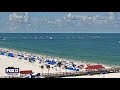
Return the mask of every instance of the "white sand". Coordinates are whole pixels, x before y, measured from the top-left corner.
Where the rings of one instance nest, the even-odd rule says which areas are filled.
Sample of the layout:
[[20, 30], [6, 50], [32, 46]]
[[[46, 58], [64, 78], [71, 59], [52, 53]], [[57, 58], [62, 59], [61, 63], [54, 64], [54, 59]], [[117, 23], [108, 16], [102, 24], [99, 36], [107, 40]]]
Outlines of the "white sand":
[[[8, 57], [6, 56], [0, 55], [0, 76], [5, 76], [5, 68], [10, 67], [20, 68], [20, 71], [25, 70], [32, 70], [34, 72], [38, 73], [42, 73], [42, 71], [40, 67], [40, 66], [44, 64], [40, 64], [36, 62], [32, 63], [31, 63], [26, 60], [21, 60], [17, 58]], [[60, 71], [59, 67], [57, 67], [57, 72], [55, 68], [51, 69], [53, 68], [50, 68], [49, 73], [59, 73]], [[43, 73], [48, 73], [48, 69], [44, 66]], [[66, 70], [61, 68], [61, 72], [66, 72], [64, 71]]]
[[[43, 57], [43, 59], [49, 58], [53, 58], [59, 61], [73, 62], [74, 62], [74, 64], [78, 65], [83, 64], [87, 64], [94, 65], [99, 63], [88, 62], [84, 61], [80, 61], [69, 59], [56, 57], [49, 56], [40, 54], [35, 54], [28, 52], [15, 50], [13, 49], [4, 48], [0, 48], [0, 49], [5, 50], [11, 52], [19, 53], [22, 54], [26, 54], [31, 56], [32, 55]], [[104, 66], [106, 68], [110, 68], [112, 66], [100, 63], [99, 64]]]
[[[6, 56], [0, 55], [0, 77], [3, 76], [5, 76], [5, 68], [10, 67], [20, 68], [20, 71], [25, 70], [32, 70], [34, 72], [38, 73], [42, 73], [42, 69], [40, 68], [42, 64], [44, 66], [43, 73], [48, 73], [48, 69], [47, 69], [45, 64], [47, 63], [42, 62], [40, 65], [38, 61], [37, 63], [37, 59], [36, 62], [32, 63], [31, 64], [28, 60], [20, 59], [14, 57], [14, 58]], [[100, 75], [96, 75], [91, 76], [89, 75], [83, 76], [67, 77], [64, 78], [120, 78], [120, 73], [111, 73], [110, 74]], [[64, 58], [54, 57], [54, 59], [61, 61], [66, 61], [67, 63], [74, 62], [74, 64], [78, 65], [83, 64], [87, 65], [85, 64], [87, 63], [83, 62], [70, 60], [70, 61]], [[52, 68], [52, 65], [50, 65], [51, 67], [49, 71], [49, 73], [60, 73], [60, 68], [58, 67], [56, 67]], [[14, 53], [20, 53], [24, 54], [27, 53], [28, 56], [28, 54], [31, 55], [31, 53], [23, 52], [15, 51], [16, 50], [11, 50], [3, 48], [5, 50], [7, 50]], [[52, 58], [53, 57], [42, 55], [38, 55], [34, 54], [37, 56], [39, 56], [43, 57], [43, 60], [48, 58]], [[102, 65], [106, 68], [112, 68], [107, 65]], [[62, 72], [66, 72], [66, 70], [61, 68], [61, 73]], [[67, 72], [73, 72], [75, 71], [67, 70]], [[92, 64], [94, 63], [89, 63]]]
[[[26, 60], [21, 60], [17, 58], [13, 58], [6, 56], [0, 55], [0, 77], [3, 76], [5, 76], [5, 68], [10, 67], [20, 68], [20, 71], [25, 70], [32, 70], [34, 72], [38, 73], [42, 73], [42, 71], [40, 67], [40, 66], [44, 64], [38, 64], [38, 62], [31, 63]], [[65, 78], [120, 78], [120, 73], [110, 73], [108, 74], [93, 75], [89, 75], [81, 76], [67, 77], [62, 77]], [[57, 72], [55, 68], [53, 70], [51, 67], [49, 72], [52, 73], [59, 73], [60, 71], [59, 67], [58, 69], [57, 67]], [[48, 69], [44, 66], [43, 73], [48, 73]], [[65, 72], [65, 69], [61, 69], [61, 72]], [[67, 71], [68, 73], [68, 70]]]

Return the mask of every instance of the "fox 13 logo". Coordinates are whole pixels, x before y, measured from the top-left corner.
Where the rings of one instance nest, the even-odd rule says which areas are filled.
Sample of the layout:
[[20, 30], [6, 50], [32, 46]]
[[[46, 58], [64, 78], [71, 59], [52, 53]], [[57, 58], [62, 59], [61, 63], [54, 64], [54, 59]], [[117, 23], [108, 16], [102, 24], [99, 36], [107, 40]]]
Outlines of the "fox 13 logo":
[[7, 68], [5, 68], [5, 73], [8, 74], [18, 74], [19, 72], [19, 68], [9, 67]]

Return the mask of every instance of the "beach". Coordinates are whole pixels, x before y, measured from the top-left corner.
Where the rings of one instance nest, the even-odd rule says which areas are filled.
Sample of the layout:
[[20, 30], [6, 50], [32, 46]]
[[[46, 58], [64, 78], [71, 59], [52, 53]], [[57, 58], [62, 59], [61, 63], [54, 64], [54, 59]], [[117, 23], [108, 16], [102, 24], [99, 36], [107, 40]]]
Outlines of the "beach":
[[[40, 62], [37, 60], [34, 62], [33, 63], [28, 61], [28, 60], [23, 59], [25, 58], [11, 57], [4, 55], [0, 55], [0, 65], [1, 63], [0, 68], [0, 76], [4, 76], [5, 74], [5, 68], [9, 67], [13, 67], [18, 68], [22, 71], [23, 70], [31, 70], [36, 73], [42, 73], [41, 65], [42, 66], [44, 66], [43, 72], [46, 73], [48, 73], [48, 69], [46, 67], [46, 62], [45, 64], [44, 59], [47, 59], [51, 57], [47, 56], [41, 55], [39, 56], [42, 57], [43, 60]], [[50, 67], [49, 72], [52, 73], [58, 73], [67, 71], [63, 68], [61, 68], [61, 72], [59, 68], [60, 67], [52, 67], [55, 65], [50, 65]], [[22, 53], [22, 52], [10, 50], [5, 48], [4, 49], [2, 48], [3, 51], [8, 51], [14, 53], [12, 52], [17, 53]], [[30, 55], [30, 53], [28, 53], [24, 52], [24, 54]], [[62, 61], [62, 59], [59, 59], [59, 61]], [[68, 72], [70, 72], [69, 69]], [[33, 53], [32, 55], [34, 56]]]
[[[84, 68], [89, 67], [86, 65], [96, 65], [98, 64], [87, 62], [89, 63], [82, 62], [78, 61], [68, 60], [64, 58], [52, 57], [43, 55], [39, 55], [31, 53], [25, 52], [23, 50], [23, 52], [15, 50], [3, 48], [0, 49], [2, 53], [0, 54], [3, 54], [4, 51], [4, 55], [1, 55], [0, 56], [0, 77], [2, 77], [6, 75], [5, 70], [5, 68], [9, 67], [13, 67], [21, 69], [19, 70], [22, 71], [27, 70], [31, 70], [35, 73], [46, 74], [50, 73], [51, 74], [64, 73], [68, 72], [67, 73], [71, 72], [70, 73], [82, 72], [87, 70]], [[95, 75], [89, 75], [80, 76], [64, 77], [67, 78], [115, 78], [120, 77], [120, 73], [108, 73], [110, 74], [105, 74], [101, 75], [103, 74]], [[103, 65], [105, 68], [106, 69], [112, 68], [111, 67], [107, 65]], [[62, 62], [62, 65], [60, 67], [56, 65], [60, 62]], [[50, 67], [48, 70], [47, 65], [51, 66]], [[81, 65], [83, 67], [77, 67]], [[41, 69], [41, 66], [43, 66], [43, 69]], [[64, 67], [67, 66], [67, 69]], [[54, 64], [52, 63], [54, 60]], [[10, 54], [11, 56], [8, 55]], [[13, 54], [14, 56], [11, 55]], [[74, 67], [72, 66], [75, 65]], [[32, 58], [34, 59], [31, 59]]]
[[[16, 58], [12, 58], [5, 56], [1, 56], [0, 54], [0, 77], [5, 76], [6, 72], [5, 74], [5, 68], [9, 67], [13, 67], [18, 68], [22, 71], [23, 70], [31, 70], [36, 73], [41, 73], [42, 72], [41, 68], [39, 67], [44, 64], [34, 63], [34, 64], [24, 60], [20, 60]], [[59, 72], [59, 68], [58, 71], [55, 71], [55, 69], [50, 69], [50, 73]], [[44, 73], [48, 73], [48, 70], [46, 68], [43, 70]], [[61, 71], [62, 73], [62, 70]]]
[[51, 14], [47, 13], [41, 14], [43, 13], [34, 13], [34, 14], [26, 12], [22, 13], [22, 12], [15, 13], [17, 12], [10, 13], [0, 13], [1, 24], [0, 43], [0, 78], [13, 78], [11, 77], [18, 78], [119, 78], [120, 76], [120, 36], [119, 29], [120, 19], [115, 12], [109, 12], [107, 16], [103, 13], [96, 13], [92, 14], [86, 13], [85, 14], [81, 13], [68, 13], [68, 15], [65, 13], [61, 13], [59, 16], [57, 13]]

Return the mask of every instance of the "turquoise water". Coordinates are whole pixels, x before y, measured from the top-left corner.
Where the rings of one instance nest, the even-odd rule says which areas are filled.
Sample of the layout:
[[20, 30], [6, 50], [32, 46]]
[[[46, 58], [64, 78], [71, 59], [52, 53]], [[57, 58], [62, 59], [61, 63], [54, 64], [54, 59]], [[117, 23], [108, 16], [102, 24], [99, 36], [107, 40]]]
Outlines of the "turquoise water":
[[1, 33], [0, 36], [0, 47], [10, 48], [13, 49], [30, 52], [39, 54], [43, 54], [53, 56], [57, 56], [59, 57], [73, 59], [78, 60], [82, 61], [81, 60], [90, 62], [94, 62], [107, 64], [114, 65], [120, 65], [120, 34], [114, 33], [92, 33], [60, 33], [62, 34], [58, 33]]

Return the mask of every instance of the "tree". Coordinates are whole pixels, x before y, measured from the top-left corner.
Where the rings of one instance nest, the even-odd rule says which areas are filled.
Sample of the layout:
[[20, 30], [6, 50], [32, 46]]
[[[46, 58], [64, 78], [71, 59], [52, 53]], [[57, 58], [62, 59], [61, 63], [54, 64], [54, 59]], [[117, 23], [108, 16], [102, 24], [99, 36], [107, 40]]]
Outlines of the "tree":
[[42, 74], [43, 76], [43, 71], [44, 67], [42, 64], [41, 68], [42, 70]]
[[60, 75], [61, 73], [61, 67], [62, 63], [61, 62], [57, 62], [59, 63], [57, 64], [60, 69]]
[[67, 74], [67, 66], [65, 66], [65, 70]]
[[48, 78], [49, 76], [50, 65], [47, 65], [46, 67], [48, 70]]

